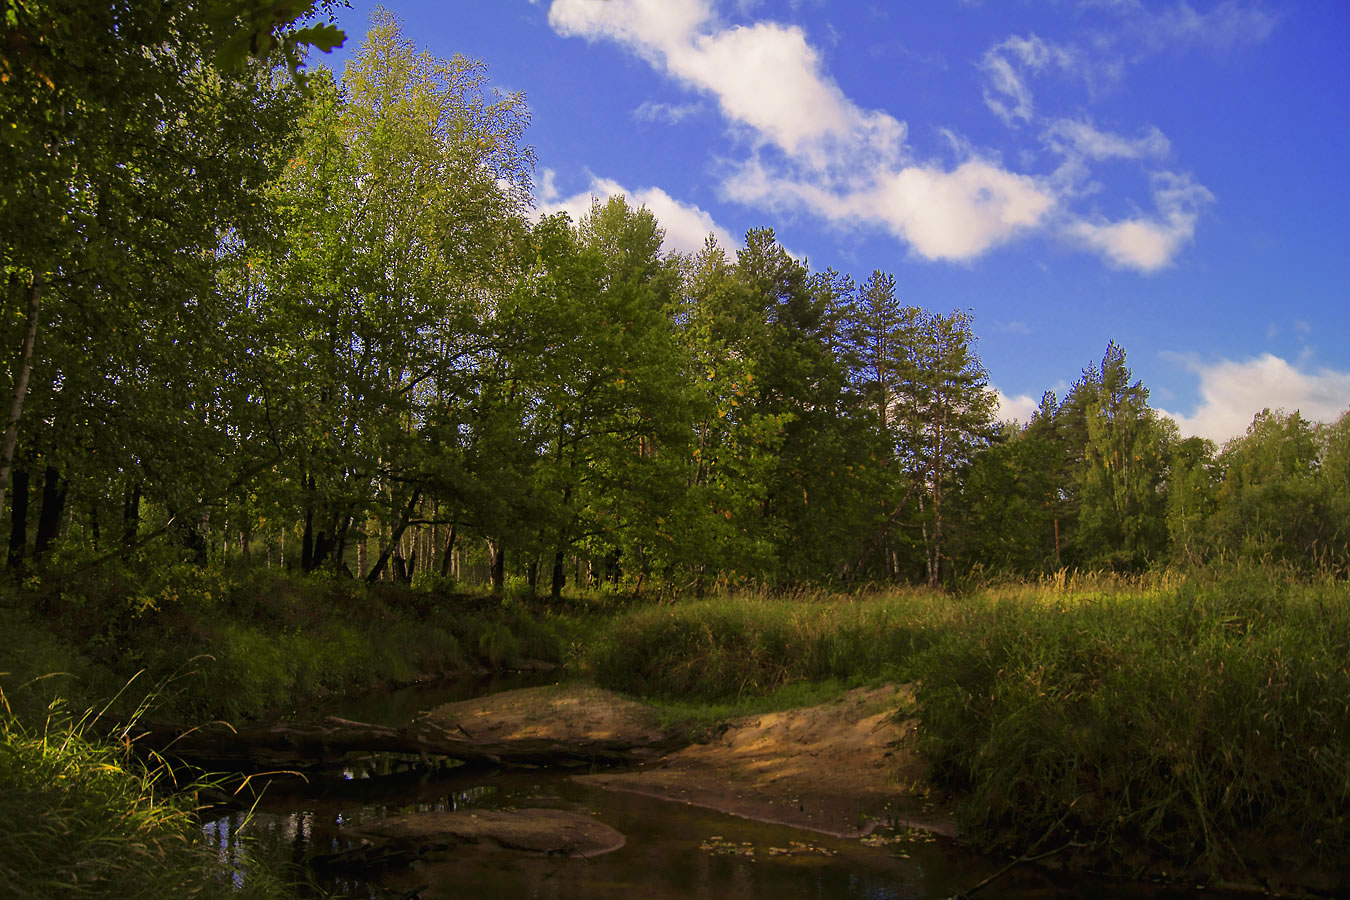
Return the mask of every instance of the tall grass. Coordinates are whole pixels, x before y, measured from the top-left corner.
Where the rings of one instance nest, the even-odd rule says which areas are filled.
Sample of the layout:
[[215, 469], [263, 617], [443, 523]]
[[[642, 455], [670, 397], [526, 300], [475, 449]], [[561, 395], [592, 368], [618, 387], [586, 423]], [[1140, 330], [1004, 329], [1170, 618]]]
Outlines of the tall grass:
[[917, 592], [860, 600], [847, 596], [818, 595], [785, 599], [749, 594], [643, 607], [618, 618], [593, 644], [586, 658], [597, 682], [605, 687], [666, 700], [726, 701], [767, 693], [793, 682], [833, 680], [851, 684], [905, 676], [915, 656], [938, 636], [937, 625], [951, 610], [925, 593]]
[[279, 874], [265, 866], [252, 866], [249, 878], [239, 886], [205, 843], [184, 795], [162, 797], [155, 792], [156, 773], [139, 764], [127, 747], [92, 735], [93, 715], [72, 720], [56, 709], [40, 728], [25, 727], [14, 715], [5, 694], [0, 691], [0, 881], [4, 896], [22, 900], [57, 900], [61, 898], [107, 898], [111, 900], [159, 900], [163, 898], [278, 898], [292, 896]]
[[931, 763], [932, 779], [958, 796], [958, 820], [976, 843], [1017, 851], [1050, 839], [1085, 844], [1124, 870], [1160, 860], [1208, 873], [1242, 876], [1246, 870], [1319, 869], [1324, 883], [1350, 883], [1350, 689], [1350, 585], [1299, 582], [1267, 567], [1220, 572], [1163, 573], [1137, 578], [1063, 574], [1038, 584], [995, 587], [964, 597], [919, 593], [872, 597], [781, 600], [752, 596], [643, 608], [618, 619], [588, 657], [598, 682], [646, 696], [718, 702], [768, 692], [794, 681], [914, 679], [923, 713], [921, 748]]
[[920, 661], [923, 749], [933, 762], [935, 779], [961, 792], [960, 817], [966, 832], [984, 843], [1016, 848], [1046, 833], [1122, 853], [1128, 848], [1193, 866], [1202, 872], [1236, 873], [1292, 866], [1321, 868], [1332, 882], [1350, 877], [1350, 833], [1345, 816], [1350, 803], [1350, 591], [1345, 584], [1300, 584], [1263, 569], [1250, 569], [1159, 588], [1097, 592], [1014, 590], [990, 595]]

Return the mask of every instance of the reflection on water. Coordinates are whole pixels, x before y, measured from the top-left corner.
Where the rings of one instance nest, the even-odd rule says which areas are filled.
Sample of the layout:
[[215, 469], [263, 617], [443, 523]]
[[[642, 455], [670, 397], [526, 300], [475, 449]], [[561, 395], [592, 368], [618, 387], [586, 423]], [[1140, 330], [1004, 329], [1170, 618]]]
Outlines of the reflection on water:
[[[251, 779], [239, 796], [254, 809], [224, 813], [203, 823], [205, 835], [241, 883], [250, 876], [240, 855], [241, 841], [298, 863], [351, 848], [353, 829], [391, 815], [419, 811], [545, 807], [591, 814], [625, 835], [628, 843], [616, 852], [589, 859], [542, 858], [481, 847], [459, 847], [442, 859], [365, 873], [315, 874], [316, 889], [371, 900], [414, 895], [423, 900], [515, 900], [604, 900], [608, 898], [776, 900], [929, 900], [957, 894], [1001, 867], [999, 861], [975, 855], [947, 841], [920, 834], [883, 844], [826, 837], [786, 827], [753, 822], [690, 806], [583, 786], [558, 773], [539, 771], [488, 772], [448, 763], [427, 769], [414, 758], [383, 754], [349, 762], [345, 768], [313, 774], [306, 781], [293, 776]], [[1057, 878], [1023, 865], [979, 891], [979, 900], [1068, 900], [1082, 896], [1161, 900], [1190, 894], [1072, 876]], [[424, 686], [375, 698], [347, 702], [324, 713], [387, 724], [402, 724], [422, 709], [483, 693], [482, 686]], [[815, 848], [784, 855], [796, 841]]]
[[557, 672], [527, 672], [501, 673], [412, 684], [402, 688], [378, 691], [333, 699], [319, 707], [293, 711], [289, 717], [297, 721], [314, 721], [326, 716], [335, 716], [373, 724], [395, 727], [405, 725], [421, 712], [446, 703], [470, 699], [508, 690], [554, 684], [560, 682]]
[[[482, 808], [550, 807], [590, 813], [625, 834], [628, 844], [617, 852], [586, 860], [531, 857], [493, 849], [460, 847], [444, 860], [388, 869], [377, 876], [383, 888], [405, 893], [426, 885], [419, 893], [422, 900], [438, 898], [633, 898], [797, 898], [890, 900], [946, 896], [968, 883], [971, 861], [960, 859], [958, 851], [925, 835], [882, 847], [748, 821], [681, 804], [585, 787], [560, 776], [538, 772], [464, 776], [452, 770], [418, 784], [401, 783], [389, 802], [353, 806], [321, 786], [309, 785], [310, 796], [268, 791], [253, 816], [238, 811], [205, 824], [206, 835], [238, 872], [240, 827], [254, 843], [286, 852], [296, 861], [349, 848], [351, 839], [341, 831], [397, 813]], [[388, 896], [379, 886], [337, 877], [318, 882], [322, 887], [362, 897]], [[735, 854], [706, 849], [711, 838], [742, 851]], [[793, 855], [773, 855], [770, 849], [792, 850], [792, 841], [812, 846]], [[476, 783], [460, 786], [467, 776]], [[286, 808], [299, 800], [304, 807]]]

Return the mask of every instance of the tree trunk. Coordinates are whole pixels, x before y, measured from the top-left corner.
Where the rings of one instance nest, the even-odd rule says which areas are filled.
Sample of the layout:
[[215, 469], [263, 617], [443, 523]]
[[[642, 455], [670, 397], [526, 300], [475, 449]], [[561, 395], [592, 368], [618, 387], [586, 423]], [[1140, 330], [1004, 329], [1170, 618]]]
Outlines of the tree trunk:
[[391, 534], [390, 539], [382, 550], [374, 566], [365, 579], [368, 584], [374, 584], [379, 578], [404, 533], [421, 497], [421, 488], [414, 490], [397, 523]]
[[301, 565], [302, 571], [307, 573], [313, 570], [314, 548], [313, 519], [314, 514], [312, 509], [306, 509], [304, 517], [304, 525], [302, 534]]
[[911, 482], [905, 494], [876, 535], [866, 547], [844, 580], [846, 586], [851, 585], [875, 551], [886, 539], [891, 529], [904, 509], [907, 502], [915, 489], [915, 484]]
[[556, 601], [561, 599], [561, 593], [564, 586], [564, 551], [558, 550], [555, 554], [552, 571], [552, 575], [550, 596], [552, 600]]
[[943, 522], [942, 518], [941, 495], [940, 484], [935, 477], [933, 492], [933, 506], [934, 522], [930, 553], [929, 580], [929, 588], [937, 588], [940, 578], [941, 543]]
[[456, 537], [456, 528], [453, 524], [450, 529], [449, 535], [442, 554], [440, 564], [440, 575], [447, 578], [451, 573], [453, 562], [453, 554]]
[[503, 544], [499, 542], [490, 543], [492, 592], [497, 595], [501, 595], [504, 591], [505, 550]]
[[47, 465], [44, 471], [44, 480], [42, 494], [42, 503], [34, 545], [34, 559], [43, 558], [59, 534], [62, 516], [68, 491], [68, 484], [55, 466]]
[[358, 533], [357, 548], [357, 573], [365, 573], [368, 559], [368, 543], [369, 537], [367, 531], [369, 520], [364, 518]]
[[0, 450], [0, 508], [2, 510], [9, 481], [21, 414], [31, 372], [31, 363], [39, 320], [41, 291], [43, 284], [42, 274], [34, 273], [27, 312], [27, 325], [21, 349], [3, 444]]
[[171, 508], [169, 510], [175, 542], [192, 553], [193, 563], [199, 567], [206, 567], [208, 560], [208, 553], [206, 541], [197, 525], [190, 521], [187, 515], [181, 515]]
[[27, 549], [27, 523], [29, 510], [30, 492], [29, 476], [26, 469], [18, 469], [13, 472], [13, 490], [11, 513], [11, 529], [8, 552], [8, 568], [15, 569], [22, 565]]

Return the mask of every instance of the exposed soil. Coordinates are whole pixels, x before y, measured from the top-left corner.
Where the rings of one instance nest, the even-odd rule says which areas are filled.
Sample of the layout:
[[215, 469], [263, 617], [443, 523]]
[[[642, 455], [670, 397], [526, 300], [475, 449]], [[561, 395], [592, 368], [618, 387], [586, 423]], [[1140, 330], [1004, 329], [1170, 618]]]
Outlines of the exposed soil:
[[743, 717], [724, 724], [714, 739], [661, 753], [657, 749], [681, 742], [678, 730], [662, 729], [652, 708], [590, 686], [545, 687], [508, 692], [439, 707], [429, 715], [443, 727], [457, 726], [475, 738], [545, 737], [558, 740], [617, 739], [651, 747], [651, 761], [634, 770], [577, 776], [587, 784], [697, 805], [733, 815], [845, 837], [863, 836], [879, 821], [951, 835], [956, 832], [950, 811], [929, 800], [923, 788], [925, 767], [911, 740], [917, 720], [896, 721], [893, 710], [913, 706], [909, 686], [855, 689], [834, 700], [815, 707]]
[[645, 705], [599, 688], [575, 684], [547, 686], [506, 691], [440, 706], [424, 714], [433, 724], [448, 730], [457, 730], [472, 739], [498, 741], [525, 739], [542, 739], [560, 742], [610, 741], [631, 744], [637, 749], [647, 748], [646, 757], [654, 760], [664, 751], [687, 742], [678, 729], [662, 727], [654, 710]]

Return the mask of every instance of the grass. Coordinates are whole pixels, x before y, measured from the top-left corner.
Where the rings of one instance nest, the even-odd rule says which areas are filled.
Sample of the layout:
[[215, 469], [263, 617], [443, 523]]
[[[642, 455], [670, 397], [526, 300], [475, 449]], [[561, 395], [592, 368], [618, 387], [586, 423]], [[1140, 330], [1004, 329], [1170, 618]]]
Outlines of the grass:
[[1095, 860], [1127, 875], [1180, 869], [1199, 877], [1245, 878], [1275, 872], [1323, 887], [1350, 884], [1350, 826], [1350, 588], [1344, 582], [1302, 583], [1268, 567], [1135, 577], [1061, 575], [1038, 584], [995, 587], [959, 597], [920, 592], [853, 598], [777, 599], [751, 596], [640, 608], [618, 618], [587, 657], [599, 684], [638, 695], [728, 713], [765, 696], [811, 701], [813, 691], [789, 685], [822, 685], [825, 692], [886, 679], [915, 681], [923, 718], [920, 741], [936, 784], [958, 797], [957, 817], [967, 837], [982, 847], [1020, 853], [1036, 842], [1086, 844]]
[[1304, 870], [1310, 879], [1344, 883], [1350, 838], [1344, 811], [1350, 803], [1350, 592], [1344, 584], [1302, 584], [1258, 568], [1200, 577], [1171, 586], [1105, 592], [1032, 589], [993, 591], [968, 611], [968, 618], [919, 662], [924, 749], [934, 765], [934, 778], [961, 794], [960, 818], [967, 833], [986, 845], [1017, 849], [1038, 836], [1085, 842], [1142, 871], [1147, 858], [1168, 859], [1199, 873], [1244, 877], [1253, 872]]
[[760, 696], [798, 682], [837, 681], [848, 686], [906, 677], [912, 660], [937, 637], [940, 624], [951, 611], [925, 592], [914, 592], [865, 599], [824, 594], [785, 599], [753, 594], [642, 607], [619, 618], [595, 642], [586, 660], [600, 686], [666, 701], [722, 703]]
[[214, 850], [204, 845], [185, 792], [162, 797], [155, 788], [170, 773], [147, 769], [132, 756], [127, 747], [92, 734], [95, 714], [72, 720], [57, 706], [39, 729], [25, 726], [15, 716], [4, 693], [0, 691], [0, 880], [6, 896], [19, 900], [58, 900], [62, 898], [108, 898], [112, 900], [158, 900], [165, 897], [252, 900], [293, 896], [279, 869], [254, 863], [248, 878], [239, 886], [218, 863]]
[[[23, 730], [54, 696], [91, 697], [141, 665], [158, 681], [186, 671], [163, 696], [169, 712], [196, 717], [252, 716], [322, 694], [480, 665], [505, 666], [529, 657], [568, 662], [588, 671], [601, 686], [654, 700], [664, 720], [696, 728], [733, 716], [818, 703], [856, 685], [913, 680], [922, 714], [920, 741], [935, 785], [953, 794], [963, 832], [982, 847], [1022, 853], [1031, 845], [1084, 844], [1098, 862], [1135, 876], [1157, 870], [1243, 879], [1270, 873], [1333, 889], [1350, 880], [1350, 591], [1345, 582], [1302, 582], [1268, 566], [1131, 577], [1058, 575], [1038, 583], [989, 586], [961, 597], [918, 590], [862, 597], [813, 594], [784, 598], [758, 594], [640, 605], [603, 598], [577, 598], [557, 609], [516, 597], [499, 600], [255, 573], [227, 577], [172, 571], [150, 585], [90, 584], [28, 612], [0, 611], [0, 656], [16, 675], [0, 679], [0, 691], [41, 672], [71, 672], [30, 686], [29, 711], [7, 721], [4, 786], [32, 810], [61, 799], [60, 790], [85, 778], [95, 794], [106, 790], [98, 773], [125, 766], [79, 734], [53, 742], [51, 728]], [[42, 755], [53, 743], [77, 749], [84, 775], [65, 774]], [[149, 846], [130, 823], [118, 839]], [[90, 848], [70, 848], [69, 861], [102, 845], [95, 829]], [[119, 796], [113, 806], [137, 809], [135, 796]], [[122, 702], [134, 708], [141, 702], [129, 691]], [[151, 854], [174, 842], [161, 835]]]
[[835, 678], [819, 682], [800, 682], [787, 684], [762, 695], [747, 695], [728, 701], [701, 701], [668, 699], [652, 701], [660, 726], [699, 738], [710, 735], [721, 723], [744, 716], [757, 715], [819, 705], [838, 697], [851, 688], [860, 686], [861, 682], [842, 681]]
[[[89, 705], [143, 669], [146, 683], [167, 684], [156, 700], [156, 716], [196, 721], [223, 718], [233, 721], [283, 714], [331, 695], [486, 669], [509, 668], [528, 658], [560, 662], [576, 637], [571, 618], [528, 605], [440, 592], [384, 585], [369, 588], [348, 579], [296, 576], [268, 570], [221, 574], [182, 567], [165, 569], [141, 580], [117, 569], [19, 609], [1, 610], [0, 642], [0, 656], [13, 674], [0, 680], [0, 689], [48, 672], [72, 673], [42, 699], [63, 696], [75, 705]], [[122, 695], [113, 713], [129, 715], [145, 698], [133, 691]]]

